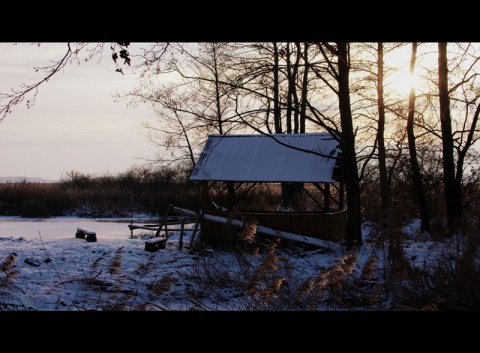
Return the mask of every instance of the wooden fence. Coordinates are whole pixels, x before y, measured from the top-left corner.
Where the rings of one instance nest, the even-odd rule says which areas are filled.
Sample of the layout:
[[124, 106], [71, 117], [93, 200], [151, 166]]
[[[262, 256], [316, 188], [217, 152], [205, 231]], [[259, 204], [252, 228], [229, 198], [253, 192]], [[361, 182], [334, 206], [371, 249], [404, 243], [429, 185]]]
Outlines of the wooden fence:
[[[314, 238], [336, 242], [340, 242], [345, 239], [346, 231], [346, 210], [331, 213], [293, 212], [233, 212], [211, 211], [205, 211], [205, 215], [216, 216], [234, 220], [238, 220], [245, 224], [256, 222], [257, 225], [267, 227], [275, 230], [302, 235]], [[231, 231], [231, 225], [218, 222], [214, 222], [207, 217], [203, 217], [201, 221], [201, 241], [207, 243], [215, 243], [227, 232]]]

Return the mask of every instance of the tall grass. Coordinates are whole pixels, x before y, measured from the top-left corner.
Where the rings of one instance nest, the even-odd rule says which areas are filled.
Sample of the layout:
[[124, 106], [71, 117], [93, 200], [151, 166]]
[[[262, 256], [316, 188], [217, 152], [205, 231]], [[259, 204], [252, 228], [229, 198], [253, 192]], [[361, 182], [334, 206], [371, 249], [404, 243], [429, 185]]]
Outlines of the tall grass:
[[117, 175], [103, 175], [97, 176], [74, 172], [67, 173], [58, 183], [34, 183], [25, 181], [0, 183], [0, 214], [5, 216], [40, 217], [44, 218], [67, 215], [74, 215], [82, 217], [123, 217], [128, 216], [132, 213], [145, 213], [153, 215], [163, 214], [170, 203], [180, 207], [194, 209], [199, 209], [199, 201], [198, 186], [188, 181], [188, 175], [186, 171], [172, 168], [135, 167]]

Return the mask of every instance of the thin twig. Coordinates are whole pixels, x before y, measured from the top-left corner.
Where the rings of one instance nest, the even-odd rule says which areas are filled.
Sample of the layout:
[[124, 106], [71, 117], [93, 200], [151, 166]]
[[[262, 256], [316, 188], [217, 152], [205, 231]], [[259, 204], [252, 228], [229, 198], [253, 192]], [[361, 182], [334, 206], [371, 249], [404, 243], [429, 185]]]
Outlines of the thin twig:
[[[51, 260], [45, 247], [39, 229], [38, 231], [39, 235], [41, 243], [42, 243], [42, 247], [45, 252], [47, 256], [47, 258]], [[65, 288], [65, 284], [63, 283], [63, 279], [62, 279], [53, 262], [51, 261], [50, 261], [57, 275], [60, 279]]]

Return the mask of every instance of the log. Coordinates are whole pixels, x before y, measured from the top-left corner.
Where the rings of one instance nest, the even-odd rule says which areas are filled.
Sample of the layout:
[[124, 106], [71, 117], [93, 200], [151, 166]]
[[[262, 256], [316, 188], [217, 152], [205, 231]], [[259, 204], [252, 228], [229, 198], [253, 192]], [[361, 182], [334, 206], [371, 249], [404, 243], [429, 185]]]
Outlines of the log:
[[97, 240], [97, 238], [95, 234], [87, 234], [86, 237], [86, 241], [89, 242], [96, 242]]
[[86, 235], [96, 235], [96, 233], [94, 232], [81, 227], [77, 227], [77, 232], [84, 233]]
[[87, 229], [81, 227], [77, 227], [77, 230], [75, 236], [77, 238], [86, 239], [87, 242], [95, 242], [97, 241], [96, 232], [91, 231]]

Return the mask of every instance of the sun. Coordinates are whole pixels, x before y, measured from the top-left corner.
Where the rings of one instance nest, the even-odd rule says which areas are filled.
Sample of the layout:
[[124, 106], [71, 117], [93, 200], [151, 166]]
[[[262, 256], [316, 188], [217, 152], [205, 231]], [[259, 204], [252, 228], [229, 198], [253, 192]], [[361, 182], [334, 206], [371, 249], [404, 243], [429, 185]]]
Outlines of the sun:
[[410, 90], [417, 87], [417, 76], [414, 74], [409, 73], [411, 72], [400, 70], [402, 71], [396, 71], [389, 76], [385, 86], [389, 91], [400, 96], [407, 96], [410, 94]]
[[392, 51], [390, 54], [385, 56], [385, 66], [384, 87], [387, 92], [386, 93], [390, 92], [394, 95], [404, 97], [409, 95], [412, 87], [416, 89], [418, 82], [418, 78], [415, 72], [410, 74], [411, 46], [406, 45]]

